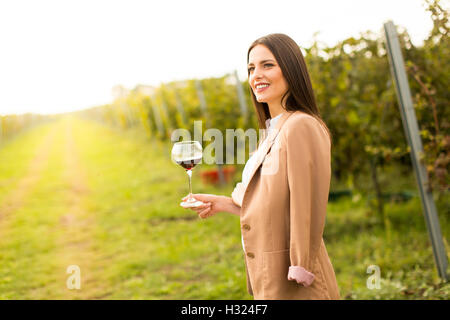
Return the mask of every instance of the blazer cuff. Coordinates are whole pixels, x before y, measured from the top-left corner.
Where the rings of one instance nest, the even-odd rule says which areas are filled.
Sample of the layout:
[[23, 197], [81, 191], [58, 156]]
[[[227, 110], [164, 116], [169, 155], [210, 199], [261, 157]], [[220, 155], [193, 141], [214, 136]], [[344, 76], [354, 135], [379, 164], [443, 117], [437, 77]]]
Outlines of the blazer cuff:
[[288, 280], [294, 280], [303, 285], [306, 287], [310, 286], [314, 280], [315, 276], [314, 274], [299, 266], [290, 266], [289, 269], [288, 276]]

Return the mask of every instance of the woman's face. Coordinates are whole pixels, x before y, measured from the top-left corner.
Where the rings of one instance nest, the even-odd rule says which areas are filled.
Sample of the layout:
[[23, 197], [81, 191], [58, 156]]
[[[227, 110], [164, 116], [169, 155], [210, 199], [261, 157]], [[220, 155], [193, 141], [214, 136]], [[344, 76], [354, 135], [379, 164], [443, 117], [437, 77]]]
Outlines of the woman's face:
[[258, 102], [262, 103], [264, 102], [269, 104], [274, 103], [280, 104], [283, 96], [288, 91], [288, 85], [276, 60], [271, 51], [265, 45], [257, 45], [250, 51], [248, 67], [249, 77], [249, 83]]

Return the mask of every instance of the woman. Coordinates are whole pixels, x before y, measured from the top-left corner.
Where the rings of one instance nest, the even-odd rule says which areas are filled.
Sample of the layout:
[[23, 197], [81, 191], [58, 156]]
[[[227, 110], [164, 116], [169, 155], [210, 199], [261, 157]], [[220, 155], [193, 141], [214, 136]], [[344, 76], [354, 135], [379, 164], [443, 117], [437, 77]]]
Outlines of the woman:
[[283, 34], [271, 34], [256, 40], [249, 48], [247, 57], [249, 82], [254, 106], [262, 129], [269, 129], [266, 137], [246, 164], [243, 173], [242, 182], [238, 183], [230, 197], [207, 194], [194, 194], [195, 198], [206, 203], [202, 207], [192, 208], [202, 218], [210, 217], [219, 212], [227, 212], [241, 216], [240, 220], [247, 275], [247, 289], [255, 299], [340, 299], [336, 278], [322, 238], [324, 228], [331, 173], [331, 141], [329, 130], [320, 118], [310, 79], [301, 50], [291, 38]]

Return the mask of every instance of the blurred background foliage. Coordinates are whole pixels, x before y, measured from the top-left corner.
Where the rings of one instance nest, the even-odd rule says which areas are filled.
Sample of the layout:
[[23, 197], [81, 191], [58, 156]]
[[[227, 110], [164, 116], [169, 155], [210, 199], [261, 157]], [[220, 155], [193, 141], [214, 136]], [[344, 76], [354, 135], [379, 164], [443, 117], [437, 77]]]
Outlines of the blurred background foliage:
[[[305, 56], [322, 117], [330, 129], [333, 136], [332, 163], [334, 181], [344, 188], [357, 190], [362, 193], [375, 192], [379, 214], [383, 211], [382, 183], [378, 173], [387, 165], [395, 165], [401, 173], [410, 173], [412, 167], [394, 87], [389, 68], [384, 35], [367, 32], [356, 38], [348, 38], [331, 47], [327, 47], [316, 40], [310, 48], [302, 48]], [[110, 104], [96, 107], [78, 112], [84, 116], [123, 129], [138, 127], [143, 129], [148, 138], [169, 141], [174, 128], [185, 128], [193, 134], [194, 120], [203, 120], [203, 131], [209, 128], [216, 128], [224, 134], [226, 129], [258, 129], [256, 116], [251, 103], [249, 86], [246, 81], [238, 83], [233, 72], [218, 78], [194, 79], [164, 83], [157, 87], [138, 85], [130, 91], [118, 85], [115, 100]], [[421, 46], [414, 46], [406, 30], [398, 27], [399, 37], [403, 53], [424, 149], [423, 160], [428, 171], [432, 189], [439, 202], [448, 198], [450, 176], [448, 168], [450, 161], [450, 95], [449, 91], [450, 67], [448, 60], [450, 52], [448, 11], [444, 10], [437, 0], [426, 0], [427, 9], [433, 22], [432, 31]], [[51, 120], [52, 116], [25, 114], [0, 116], [0, 142], [28, 127], [41, 121]], [[243, 114], [237, 92], [237, 84], [243, 88], [249, 116]]]
[[[412, 165], [388, 61], [384, 36], [367, 31], [358, 38], [348, 38], [332, 47], [326, 47], [316, 40], [310, 48], [303, 48], [321, 114], [333, 134], [332, 166], [334, 178], [346, 188], [356, 189], [363, 193], [375, 190], [380, 203], [383, 186], [378, 174], [385, 166], [394, 164], [402, 174], [411, 172]], [[193, 133], [193, 121], [202, 120], [205, 128], [218, 128], [224, 135], [227, 128], [258, 129], [255, 113], [250, 110], [248, 118], [243, 115], [240, 108], [235, 81], [231, 73], [219, 78], [195, 79], [162, 84], [158, 87], [137, 86], [110, 104], [83, 111], [84, 116], [126, 129], [135, 126], [142, 126], [150, 138], [169, 140], [174, 128], [185, 128]], [[438, 1], [428, 0], [427, 5], [434, 27], [422, 46], [413, 46], [407, 31], [399, 26], [398, 30], [424, 149], [423, 159], [429, 174], [432, 190], [440, 201], [448, 194], [450, 177], [448, 167], [450, 160], [450, 123], [449, 92], [450, 66], [448, 59], [450, 52], [448, 12], [441, 7]], [[244, 88], [246, 104], [252, 109], [248, 84], [245, 80], [240, 85]], [[206, 110], [202, 106], [197, 83], [199, 83], [206, 102]], [[367, 176], [371, 182], [367, 184]]]

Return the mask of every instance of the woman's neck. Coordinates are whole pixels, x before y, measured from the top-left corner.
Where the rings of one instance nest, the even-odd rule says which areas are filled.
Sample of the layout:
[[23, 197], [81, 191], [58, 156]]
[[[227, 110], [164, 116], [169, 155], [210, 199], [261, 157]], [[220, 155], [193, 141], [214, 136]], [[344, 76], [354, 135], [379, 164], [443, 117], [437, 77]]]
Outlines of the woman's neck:
[[268, 103], [269, 110], [271, 118], [274, 118], [280, 114], [286, 111], [282, 106], [281, 103]]

